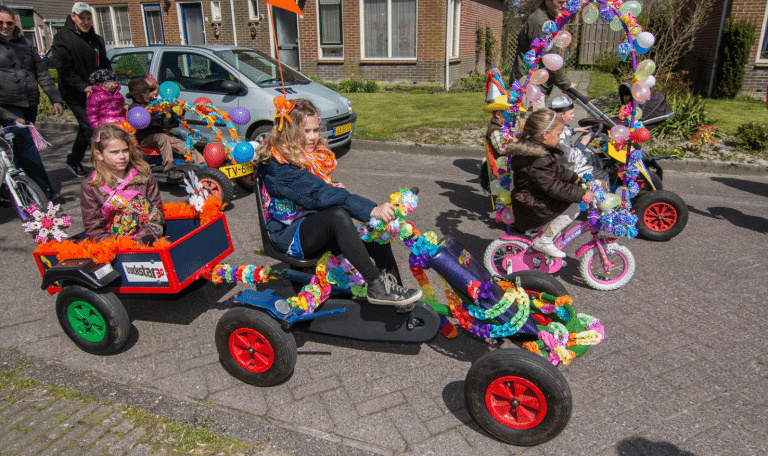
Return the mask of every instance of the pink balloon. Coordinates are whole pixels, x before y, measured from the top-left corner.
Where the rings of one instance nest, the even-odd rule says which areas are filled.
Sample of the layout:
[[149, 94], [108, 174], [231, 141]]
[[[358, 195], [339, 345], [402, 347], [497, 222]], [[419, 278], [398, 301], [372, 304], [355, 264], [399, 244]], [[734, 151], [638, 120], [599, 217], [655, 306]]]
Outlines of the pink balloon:
[[541, 90], [540, 89], [537, 85], [531, 84], [527, 87], [526, 96], [531, 102], [535, 102], [541, 98], [542, 94]]
[[633, 84], [631, 92], [634, 99], [640, 102], [644, 102], [650, 97], [651, 93], [649, 87], [645, 83], [638, 81]]
[[510, 208], [506, 207], [501, 213], [501, 218], [503, 222], [504, 223], [509, 225], [510, 224], [514, 223], [515, 219], [513, 214]]
[[567, 31], [561, 31], [553, 38], [553, 42], [557, 45], [561, 47], [565, 47], [569, 46], [572, 40], [572, 35]]
[[629, 129], [625, 126], [621, 125], [617, 125], [612, 127], [610, 131], [610, 136], [614, 141], [621, 142], [625, 141], [629, 137], [630, 133]]
[[545, 83], [549, 78], [549, 74], [547, 70], [542, 68], [537, 70], [532, 74], [530, 79], [530, 83], [538, 85]]
[[563, 65], [563, 58], [558, 54], [545, 54], [542, 58], [543, 63], [549, 70], [554, 71], [560, 69]]

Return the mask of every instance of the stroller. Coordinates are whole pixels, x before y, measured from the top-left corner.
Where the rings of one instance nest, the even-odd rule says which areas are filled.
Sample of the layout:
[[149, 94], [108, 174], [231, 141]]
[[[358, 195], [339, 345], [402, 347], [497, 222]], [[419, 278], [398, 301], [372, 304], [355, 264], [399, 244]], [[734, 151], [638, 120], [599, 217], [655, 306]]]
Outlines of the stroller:
[[[650, 240], [659, 241], [666, 241], [680, 234], [687, 223], [688, 215], [687, 205], [677, 194], [662, 189], [663, 170], [658, 161], [672, 156], [652, 156], [643, 150], [643, 160], [638, 166], [640, 174], [638, 181], [641, 192], [631, 201], [638, 217], [637, 229], [642, 236]], [[567, 93], [573, 101], [587, 111], [589, 117], [579, 120], [578, 125], [591, 128], [591, 144], [599, 152], [596, 156], [602, 168], [609, 172], [611, 191], [623, 185], [619, 172], [626, 162], [626, 149], [616, 150], [608, 134], [609, 129], [623, 122], [617, 117], [610, 117], [597, 108], [585, 95], [574, 89], [569, 89]], [[664, 94], [651, 88], [651, 96], [644, 102], [638, 105], [642, 111], [641, 121], [649, 131], [660, 125], [675, 114], [666, 101]], [[629, 103], [632, 98], [630, 84], [623, 83], [618, 86], [621, 105]]]

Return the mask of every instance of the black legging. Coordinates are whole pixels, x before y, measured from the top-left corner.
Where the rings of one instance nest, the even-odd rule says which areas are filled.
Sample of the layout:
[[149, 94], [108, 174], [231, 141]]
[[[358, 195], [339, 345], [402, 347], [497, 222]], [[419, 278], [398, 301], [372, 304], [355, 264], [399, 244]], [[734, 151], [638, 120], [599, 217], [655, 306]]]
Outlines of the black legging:
[[305, 257], [317, 257], [329, 250], [335, 254], [341, 253], [358, 271], [368, 283], [378, 278], [381, 270], [393, 274], [399, 283], [401, 283], [396, 261], [389, 244], [379, 244], [375, 242], [362, 242], [353, 221], [348, 212], [340, 207], [336, 206], [319, 212], [308, 215], [299, 227], [299, 237]]

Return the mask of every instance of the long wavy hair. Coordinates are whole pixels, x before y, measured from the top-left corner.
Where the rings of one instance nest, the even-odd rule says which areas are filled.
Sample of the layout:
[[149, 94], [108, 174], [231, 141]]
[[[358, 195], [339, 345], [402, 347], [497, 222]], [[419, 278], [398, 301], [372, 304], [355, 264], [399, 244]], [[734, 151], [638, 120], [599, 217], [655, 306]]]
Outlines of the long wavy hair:
[[535, 111], [528, 116], [523, 127], [523, 129], [518, 140], [520, 141], [536, 139], [545, 132], [564, 125], [564, 120], [553, 111], [545, 108], [546, 109], [540, 109]]
[[89, 184], [96, 186], [106, 185], [114, 188], [117, 184], [117, 179], [103, 161], [97, 159], [97, 154], [102, 155], [107, 141], [112, 140], [117, 140], [127, 143], [129, 150], [129, 157], [130, 161], [127, 170], [134, 168], [140, 173], [146, 176], [150, 175], [151, 171], [149, 166], [143, 159], [142, 154], [128, 133], [111, 123], [105, 123], [98, 126], [94, 132], [92, 137], [91, 150], [91, 161], [95, 177]]
[[[303, 125], [306, 118], [312, 116], [320, 116], [318, 110], [310, 100], [304, 99], [296, 99], [294, 108], [288, 113], [292, 121], [284, 120], [282, 130], [278, 130], [279, 118], [275, 118], [274, 127], [268, 139], [257, 150], [255, 161], [263, 163], [269, 162], [272, 157], [272, 147], [280, 152], [287, 162], [293, 165], [303, 167], [307, 164], [302, 152], [306, 144]], [[317, 145], [328, 148], [328, 144], [321, 134]], [[326, 130], [324, 124], [320, 118], [321, 132]]]

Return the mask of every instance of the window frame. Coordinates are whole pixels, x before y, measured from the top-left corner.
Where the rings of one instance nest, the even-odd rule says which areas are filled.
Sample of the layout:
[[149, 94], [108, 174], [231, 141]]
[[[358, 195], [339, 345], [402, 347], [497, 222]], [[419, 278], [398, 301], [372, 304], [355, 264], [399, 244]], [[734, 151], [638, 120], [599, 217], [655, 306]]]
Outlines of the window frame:
[[768, 65], [768, 56], [761, 58], [761, 56], [764, 52], [768, 55], [768, 36], [766, 36], [768, 33], [768, 3], [766, 5], [762, 21], [762, 26], [760, 34], [760, 40], [758, 44], [757, 51], [755, 58], [755, 63], [757, 64]]
[[393, 45], [392, 26], [392, 0], [386, 0], [387, 6], [387, 56], [378, 56], [370, 57], [366, 56], [365, 29], [366, 29], [365, 18], [365, 4], [366, 0], [360, 0], [360, 25], [361, 61], [417, 61], [419, 53], [418, 39], [419, 35], [419, 0], [413, 0], [415, 6], [414, 27], [414, 57], [392, 56]]
[[[343, 0], [334, 1], [332, 0], [317, 0], [316, 5], [318, 14], [317, 15], [318, 45], [318, 56], [319, 60], [344, 60], [344, 54], [343, 11]], [[338, 4], [339, 41], [340, 42], [323, 42], [322, 13], [321, 4]], [[341, 48], [341, 56], [324, 56], [323, 53], [324, 49], [334, 49], [337, 48]]]
[[211, 22], [222, 22], [221, 5], [221, 0], [210, 0], [211, 16]]
[[[105, 41], [107, 48], [122, 48], [134, 46], [131, 26], [130, 21], [130, 9], [127, 3], [118, 3], [116, 4], [101, 4], [92, 6], [94, 13], [103, 14], [103, 10], [107, 10], [114, 44], [110, 45]], [[119, 30], [116, 12], [115, 13], [116, 8], [125, 8], [127, 12], [128, 28], [129, 32], [128, 36], [129, 40], [123, 45], [120, 39], [118, 31]], [[94, 18], [94, 28], [99, 36], [105, 37], [99, 21], [98, 18]]]
[[[164, 31], [164, 27], [162, 15], [162, 11], [160, 3], [147, 3], [141, 4], [142, 10], [142, 14], [145, 31], [145, 39], [148, 46], [158, 46], [166, 44], [166, 40]], [[156, 7], [160, 13], [159, 15], [160, 23], [160, 31], [162, 38], [162, 43], [151, 43], [149, 35], [149, 24], [147, 15], [148, 7], [153, 9]]]
[[261, 19], [258, 9], [258, 0], [248, 0], [249, 20], [252, 21], [257, 21]]
[[460, 57], [461, 26], [461, 12], [462, 0], [448, 0], [448, 8], [452, 11], [449, 27], [450, 49], [449, 59], [456, 59]]

